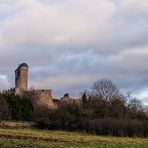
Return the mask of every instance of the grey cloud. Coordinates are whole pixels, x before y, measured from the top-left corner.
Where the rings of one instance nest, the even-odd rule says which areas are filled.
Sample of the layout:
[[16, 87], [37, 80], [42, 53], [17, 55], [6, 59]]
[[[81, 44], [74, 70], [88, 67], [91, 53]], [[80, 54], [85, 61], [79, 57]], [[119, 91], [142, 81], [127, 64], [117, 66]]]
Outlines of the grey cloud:
[[126, 0], [122, 2], [122, 6], [123, 10], [129, 14], [130, 15], [135, 15], [137, 17], [138, 16], [143, 17], [148, 16], [147, 13], [148, 15], [148, 5], [147, 0], [142, 0], [142, 2], [138, 0]]
[[[6, 88], [10, 86], [14, 86], [14, 71], [18, 64], [22, 62], [28, 63], [30, 68], [30, 85], [39, 88], [50, 88], [54, 90], [54, 96], [61, 96], [64, 92], [69, 92], [74, 96], [78, 96], [80, 91], [84, 89], [90, 88], [95, 80], [103, 78], [109, 78], [119, 85], [119, 87], [125, 90], [131, 90], [138, 96], [147, 91], [143, 91], [147, 88], [148, 81], [147, 76], [148, 68], [147, 64], [148, 44], [148, 31], [147, 27], [148, 23], [147, 16], [147, 1], [129, 0], [122, 1], [118, 0], [68, 0], [61, 1], [57, 0], [54, 1], [50, 0], [32, 0], [28, 1], [24, 0], [6, 0], [4, 1], [0, 1], [0, 57], [0, 75], [5, 76], [6, 79], [2, 81], [5, 86], [0, 86]], [[138, 5], [140, 9], [136, 9]]]

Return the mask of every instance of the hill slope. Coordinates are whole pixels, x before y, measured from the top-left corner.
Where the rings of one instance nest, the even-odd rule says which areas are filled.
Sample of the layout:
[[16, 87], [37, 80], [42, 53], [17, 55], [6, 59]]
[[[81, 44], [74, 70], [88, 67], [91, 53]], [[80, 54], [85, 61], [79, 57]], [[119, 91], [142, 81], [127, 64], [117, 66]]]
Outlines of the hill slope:
[[82, 133], [74, 132], [54, 131], [49, 131], [43, 130], [43, 131], [32, 129], [0, 129], [0, 147], [3, 148], [30, 148], [56, 148], [54, 147], [63, 148], [70, 148], [68, 147], [75, 148], [105, 148], [103, 147], [112, 148], [119, 148], [117, 147], [126, 148], [130, 147], [135, 148], [133, 147], [138, 148], [138, 147], [143, 148], [147, 148], [148, 146], [148, 139], [144, 138], [124, 138], [108, 137], [104, 137], [86, 134]]

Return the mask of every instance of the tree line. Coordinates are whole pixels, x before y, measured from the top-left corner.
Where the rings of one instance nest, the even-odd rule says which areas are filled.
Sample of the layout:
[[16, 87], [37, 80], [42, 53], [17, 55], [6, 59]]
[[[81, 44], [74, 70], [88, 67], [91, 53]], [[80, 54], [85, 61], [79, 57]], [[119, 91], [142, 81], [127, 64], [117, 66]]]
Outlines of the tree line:
[[15, 95], [14, 92], [5, 91], [1, 93], [0, 94], [0, 120], [6, 120], [23, 121], [30, 121], [34, 120], [34, 111], [33, 111], [34, 109], [30, 98], [20, 97], [19, 95]]
[[148, 137], [148, 118], [147, 114], [143, 108], [142, 102], [133, 96], [129, 93], [124, 94], [112, 81], [105, 79], [101, 79], [103, 80], [96, 81], [93, 85], [92, 89], [85, 91], [81, 93], [81, 98], [79, 104], [72, 103], [70, 104], [61, 104], [58, 108], [54, 109], [42, 108], [35, 112], [30, 98], [21, 97], [16, 95], [13, 93], [6, 92], [0, 93], [0, 120], [33, 121], [36, 123], [38, 128], [46, 129], [67, 130], [78, 131], [82, 131], [91, 133], [99, 135], [116, 136], [127, 136], [131, 137], [133, 136]]
[[103, 79], [102, 80], [95, 82], [91, 90], [89, 91], [83, 91], [81, 99], [80, 104], [74, 104], [60, 105], [57, 109], [48, 111], [40, 116], [37, 120], [37, 124], [39, 128], [54, 129], [60, 129], [78, 131], [83, 131], [99, 135], [112, 136], [118, 136], [131, 137], [135, 136], [146, 137], [148, 136], [148, 117], [146, 113], [143, 108], [142, 102], [136, 98], [132, 97], [131, 93], [123, 94], [113, 82], [109, 80]]

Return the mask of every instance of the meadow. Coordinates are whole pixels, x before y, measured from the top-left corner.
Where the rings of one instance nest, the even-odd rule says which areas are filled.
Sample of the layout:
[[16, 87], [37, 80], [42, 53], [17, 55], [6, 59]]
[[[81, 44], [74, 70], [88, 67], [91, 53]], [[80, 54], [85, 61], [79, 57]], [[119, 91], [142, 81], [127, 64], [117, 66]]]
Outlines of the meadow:
[[0, 148], [57, 148], [55, 147], [62, 148], [119, 148], [117, 147], [124, 148], [147, 148], [148, 146], [148, 139], [146, 138], [128, 138], [108, 137], [98, 136], [89, 134], [76, 132], [56, 131], [43, 130], [29, 129], [0, 129]]

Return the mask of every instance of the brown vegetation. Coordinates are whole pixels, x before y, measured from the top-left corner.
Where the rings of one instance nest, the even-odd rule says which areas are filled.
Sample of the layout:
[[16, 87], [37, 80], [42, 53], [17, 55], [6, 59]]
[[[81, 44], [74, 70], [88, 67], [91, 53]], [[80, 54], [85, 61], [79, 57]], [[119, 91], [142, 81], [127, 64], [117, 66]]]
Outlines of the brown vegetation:
[[86, 132], [94, 133], [99, 135], [122, 136], [144, 136], [144, 137], [148, 136], [148, 118], [146, 114], [143, 109], [142, 103], [137, 99], [131, 96], [129, 92], [126, 96], [118, 89], [116, 85], [109, 80], [104, 79], [96, 82], [93, 87], [91, 91], [87, 92], [87, 91], [84, 92], [81, 99], [81, 104], [67, 104], [60, 106], [56, 109], [47, 111], [43, 116], [37, 119], [38, 127], [41, 128], [56, 129], [75, 130], [88, 131]]

